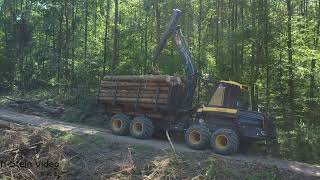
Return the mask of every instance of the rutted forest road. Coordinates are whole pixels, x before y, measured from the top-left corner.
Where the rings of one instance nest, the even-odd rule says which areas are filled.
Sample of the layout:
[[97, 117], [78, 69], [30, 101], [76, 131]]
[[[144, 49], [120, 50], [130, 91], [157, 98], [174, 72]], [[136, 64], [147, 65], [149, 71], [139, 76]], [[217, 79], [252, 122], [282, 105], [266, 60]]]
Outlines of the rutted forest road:
[[[0, 109], [0, 119], [21, 124], [26, 124], [31, 126], [40, 127], [46, 127], [56, 129], [62, 131], [70, 132], [79, 135], [94, 135], [103, 137], [106, 141], [113, 142], [123, 143], [128, 144], [139, 144], [143, 145], [150, 146], [157, 149], [170, 149], [170, 143], [164, 140], [141, 140], [123, 136], [114, 136], [106, 129], [90, 127], [82, 125], [69, 123], [50, 119], [36, 116], [32, 115], [27, 115], [2, 109]], [[294, 161], [282, 160], [279, 159], [244, 155], [238, 154], [231, 156], [225, 156], [219, 155], [212, 153], [212, 155], [218, 158], [221, 158], [239, 161], [243, 161], [249, 163], [260, 163], [264, 164], [278, 167], [278, 168], [300, 173], [307, 176], [320, 177], [320, 165], [312, 165], [304, 163]], [[189, 148], [182, 142], [174, 142], [174, 146], [176, 151], [181, 152], [198, 152]], [[211, 153], [209, 150], [208, 153]]]

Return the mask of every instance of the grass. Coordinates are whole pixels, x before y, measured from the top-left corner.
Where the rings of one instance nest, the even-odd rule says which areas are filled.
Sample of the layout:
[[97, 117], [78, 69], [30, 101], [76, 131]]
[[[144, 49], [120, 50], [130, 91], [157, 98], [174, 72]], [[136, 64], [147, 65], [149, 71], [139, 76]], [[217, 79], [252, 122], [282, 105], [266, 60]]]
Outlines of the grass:
[[219, 166], [218, 162], [214, 161], [211, 161], [209, 166], [207, 170], [205, 172], [205, 178], [208, 179], [236, 179], [237, 176], [234, 170], [231, 170], [228, 168], [223, 167], [223, 164], [221, 167], [221, 163]]
[[56, 139], [59, 141], [62, 141], [68, 143], [74, 144], [75, 145], [79, 145], [79, 146], [83, 144], [86, 141], [80, 136], [69, 133], [64, 133]]
[[103, 137], [98, 135], [76, 135], [69, 132], [65, 132], [61, 131], [51, 128], [47, 128], [48, 131], [54, 136], [56, 140], [62, 142], [77, 146], [78, 148], [84, 150], [97, 149], [108, 149], [115, 150], [119, 148], [121, 143], [109, 142]]
[[149, 146], [147, 146], [139, 144], [133, 144], [135, 145], [130, 145], [129, 148], [133, 149], [134, 152], [142, 153], [145, 152], [152, 150], [153, 149]]

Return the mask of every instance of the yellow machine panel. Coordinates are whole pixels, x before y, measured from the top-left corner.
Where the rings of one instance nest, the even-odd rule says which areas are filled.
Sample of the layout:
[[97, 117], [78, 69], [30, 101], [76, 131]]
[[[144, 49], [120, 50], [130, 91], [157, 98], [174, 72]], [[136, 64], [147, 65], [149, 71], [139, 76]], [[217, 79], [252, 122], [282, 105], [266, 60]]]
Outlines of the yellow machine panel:
[[220, 112], [225, 113], [236, 114], [238, 110], [236, 109], [223, 108], [215, 107], [201, 107], [203, 108], [199, 108], [198, 111], [199, 112]]

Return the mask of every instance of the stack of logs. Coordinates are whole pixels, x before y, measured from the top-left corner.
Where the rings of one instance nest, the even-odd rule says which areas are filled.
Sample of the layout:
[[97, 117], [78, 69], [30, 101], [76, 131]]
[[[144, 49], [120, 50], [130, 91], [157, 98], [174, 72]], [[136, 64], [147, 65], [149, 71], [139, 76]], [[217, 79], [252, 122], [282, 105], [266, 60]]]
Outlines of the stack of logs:
[[177, 77], [165, 75], [143, 75], [139, 76], [106, 76], [101, 83], [101, 87], [100, 91], [99, 100], [107, 104], [113, 104], [129, 106], [151, 107], [160, 106], [167, 106], [170, 102], [170, 95], [172, 87], [177, 85], [181, 85], [181, 78]]

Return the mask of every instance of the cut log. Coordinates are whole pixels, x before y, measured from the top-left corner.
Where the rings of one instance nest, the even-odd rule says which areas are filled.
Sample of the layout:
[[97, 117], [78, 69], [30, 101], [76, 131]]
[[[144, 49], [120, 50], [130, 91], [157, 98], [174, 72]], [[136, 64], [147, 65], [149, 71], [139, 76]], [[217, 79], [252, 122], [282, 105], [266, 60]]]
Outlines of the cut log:
[[[163, 115], [159, 113], [151, 112], [144, 112], [144, 116], [145, 115], [150, 118], [154, 118], [161, 119], [163, 118]], [[114, 109], [116, 110], [111, 110], [111, 112], [115, 114], [122, 113], [124, 113], [120, 110], [118, 110]], [[137, 113], [135, 112], [126, 112], [127, 115], [137, 115]]]
[[119, 87], [104, 85], [106, 84], [101, 84], [102, 89], [109, 90], [107, 89], [114, 90], [117, 88], [117, 89], [126, 90], [139, 90], [137, 89], [144, 90], [157, 90], [159, 89], [161, 91], [169, 91], [169, 87], [145, 87], [129, 86], [119, 86]]
[[[165, 99], [158, 99], [156, 102], [156, 99], [144, 98], [139, 98], [138, 101], [140, 103], [155, 103], [157, 102], [159, 104], [166, 104], [168, 101]], [[125, 102], [137, 102], [137, 98], [116, 98], [116, 101]], [[101, 100], [108, 101], [112, 101], [115, 99], [112, 97], [101, 97], [100, 95], [99, 99]]]
[[62, 107], [52, 107], [48, 105], [44, 102], [40, 102], [40, 100], [30, 100], [18, 99], [14, 99], [7, 97], [6, 98], [14, 103], [9, 105], [11, 107], [15, 107], [15, 108], [20, 106], [24, 108], [24, 109], [28, 109], [33, 111], [33, 113], [36, 112], [46, 112], [54, 115], [58, 115], [63, 113], [64, 112], [64, 108]]
[[[138, 90], [128, 90], [120, 89], [116, 90], [112, 89], [106, 89], [104, 88], [100, 90], [100, 93], [114, 94], [116, 92], [118, 94], [138, 94]], [[140, 94], [155, 94], [158, 92], [155, 90], [140, 90]], [[159, 91], [159, 94], [168, 94], [168, 91]]]
[[134, 76], [129, 75], [127, 76], [106, 76], [102, 82], [101, 80], [101, 86], [100, 90], [99, 97], [100, 102], [104, 103], [110, 112], [116, 113], [122, 112], [126, 114], [129, 112], [152, 114], [159, 113], [161, 108], [164, 111], [172, 111], [179, 107], [180, 100], [178, 98], [177, 101], [170, 100], [173, 96], [178, 97], [183, 96], [180, 90], [183, 85], [180, 78], [172, 76], [166, 75], [148, 75]]
[[145, 81], [162, 82], [176, 82], [179, 84], [181, 83], [181, 79], [178, 77], [171, 76], [165, 75], [140, 75], [136, 76], [128, 75], [121, 75], [119, 76], [106, 76], [105, 75], [104, 80], [113, 81]]
[[[146, 94], [144, 93], [139, 95], [139, 98], [151, 98], [156, 99], [158, 97], [160, 99], [166, 99], [168, 98], [168, 94], [159, 94], [157, 95], [156, 93], [150, 94]], [[133, 94], [123, 93], [116, 93], [115, 95], [116, 97], [120, 97], [137, 98], [138, 96], [138, 94], [137, 93]], [[104, 92], [100, 93], [100, 97], [114, 97], [114, 93], [102, 93]]]
[[40, 100], [31, 100], [17, 99], [13, 99], [9, 97], [4, 97], [7, 99], [18, 104], [36, 104], [40, 102]]
[[[156, 106], [154, 103], [150, 104], [151, 103], [141, 103], [137, 104], [136, 108], [135, 105], [135, 103], [121, 103], [117, 105], [121, 105], [119, 106], [112, 106], [110, 103], [108, 106], [108, 110], [113, 110], [113, 109], [121, 111], [121, 110], [126, 109], [126, 110], [130, 109], [134, 109], [138, 108], [142, 109], [146, 109], [150, 111], [153, 111]], [[158, 103], [157, 108], [166, 108], [166, 105], [160, 104], [159, 105]], [[122, 106], [124, 107], [119, 107]]]
[[103, 85], [112, 87], [117, 86], [126, 86], [143, 87], [159, 87], [157, 86], [164, 87], [168, 87], [172, 85], [169, 83], [164, 83], [158, 82], [160, 83], [149, 82], [145, 82], [141, 83], [137, 82], [125, 82], [117, 81], [119, 82], [107, 81], [102, 81], [101, 84]]

